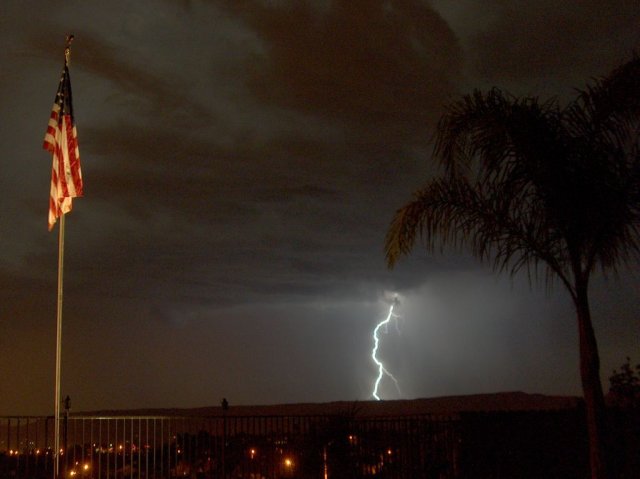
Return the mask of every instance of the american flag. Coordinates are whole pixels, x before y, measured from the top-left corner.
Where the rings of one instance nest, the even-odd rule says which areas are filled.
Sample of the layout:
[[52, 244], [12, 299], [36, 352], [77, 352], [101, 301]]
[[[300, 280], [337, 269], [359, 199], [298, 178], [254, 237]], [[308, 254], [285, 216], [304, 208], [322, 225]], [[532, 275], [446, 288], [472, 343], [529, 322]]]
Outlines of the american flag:
[[73, 116], [71, 88], [68, 66], [65, 64], [59, 84], [44, 140], [43, 148], [51, 152], [53, 157], [48, 222], [49, 232], [53, 228], [58, 218], [72, 210], [72, 198], [82, 196], [83, 192], [82, 178], [77, 138], [77, 133]]

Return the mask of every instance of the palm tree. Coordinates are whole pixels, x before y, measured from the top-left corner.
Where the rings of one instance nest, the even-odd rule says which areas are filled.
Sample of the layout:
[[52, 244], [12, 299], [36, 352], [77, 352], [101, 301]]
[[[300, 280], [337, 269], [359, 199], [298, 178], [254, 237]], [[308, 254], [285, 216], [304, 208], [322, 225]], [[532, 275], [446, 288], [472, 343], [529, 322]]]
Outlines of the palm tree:
[[437, 125], [433, 154], [445, 169], [443, 175], [415, 193], [413, 199], [396, 212], [386, 236], [385, 250], [388, 266], [393, 267], [400, 258], [410, 253], [419, 238], [429, 252], [444, 246], [469, 247], [475, 256], [512, 275], [524, 269], [531, 279], [541, 277], [548, 285], [557, 279], [567, 288], [575, 306], [579, 335], [580, 368], [589, 437], [591, 476], [600, 479], [607, 476], [605, 449], [605, 407], [601, 383], [598, 349], [591, 318], [588, 295], [590, 277], [598, 267], [604, 272], [614, 272], [618, 266], [638, 257], [640, 250], [639, 226], [640, 220], [640, 57], [631, 60], [578, 93], [576, 99], [561, 108], [556, 100], [542, 102], [535, 98], [517, 98], [496, 89], [486, 92], [476, 91], [451, 104]]

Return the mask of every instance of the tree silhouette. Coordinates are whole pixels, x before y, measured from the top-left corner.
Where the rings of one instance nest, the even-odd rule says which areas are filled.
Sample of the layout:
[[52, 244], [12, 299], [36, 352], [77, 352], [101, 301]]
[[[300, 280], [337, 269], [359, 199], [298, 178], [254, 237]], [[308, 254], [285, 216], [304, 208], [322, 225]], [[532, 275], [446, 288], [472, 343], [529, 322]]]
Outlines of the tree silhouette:
[[541, 276], [548, 285], [556, 278], [567, 288], [575, 306], [579, 335], [580, 370], [587, 415], [592, 479], [607, 477], [605, 447], [605, 411], [596, 338], [592, 325], [588, 296], [589, 281], [596, 268], [611, 272], [620, 265], [638, 257], [640, 242], [638, 231], [640, 215], [640, 59], [636, 56], [606, 77], [577, 92], [577, 97], [563, 108], [554, 100], [543, 102], [533, 97], [518, 98], [496, 89], [487, 92], [475, 91], [450, 105], [437, 125], [433, 155], [442, 163], [445, 173], [414, 194], [413, 199], [396, 212], [386, 236], [385, 250], [388, 266], [392, 268], [401, 257], [410, 253], [419, 238], [429, 252], [447, 246], [470, 248], [475, 256], [512, 275], [522, 270], [527, 271], [530, 280]]
[[612, 374], [609, 378], [610, 385], [609, 394], [616, 405], [625, 409], [630, 408], [634, 409], [640, 407], [640, 363], [635, 366], [635, 370], [631, 364], [631, 360], [628, 356], [625, 363], [620, 368], [620, 370], [614, 369]]

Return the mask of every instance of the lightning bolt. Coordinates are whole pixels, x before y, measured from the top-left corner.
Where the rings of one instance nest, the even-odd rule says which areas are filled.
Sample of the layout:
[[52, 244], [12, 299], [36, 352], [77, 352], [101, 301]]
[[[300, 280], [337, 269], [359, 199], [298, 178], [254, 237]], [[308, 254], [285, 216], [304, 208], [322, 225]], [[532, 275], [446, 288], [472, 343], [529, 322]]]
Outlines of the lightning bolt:
[[399, 385], [397, 379], [387, 370], [382, 362], [378, 359], [377, 354], [380, 340], [379, 336], [379, 332], [382, 328], [386, 329], [392, 318], [399, 318], [393, 311], [394, 307], [398, 302], [397, 295], [390, 307], [389, 312], [386, 318], [378, 323], [373, 332], [373, 337], [374, 345], [371, 354], [372, 359], [378, 369], [378, 375], [374, 385], [372, 395], [377, 400], [382, 400], [378, 395], [378, 388], [384, 376], [389, 377], [394, 383], [399, 394], [400, 392]]

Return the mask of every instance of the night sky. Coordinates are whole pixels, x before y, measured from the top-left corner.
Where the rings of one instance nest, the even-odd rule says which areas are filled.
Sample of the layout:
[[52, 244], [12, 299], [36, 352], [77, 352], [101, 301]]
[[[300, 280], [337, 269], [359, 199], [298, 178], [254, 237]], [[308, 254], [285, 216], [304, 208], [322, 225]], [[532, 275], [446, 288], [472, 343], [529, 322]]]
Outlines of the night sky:
[[[569, 99], [593, 77], [602, 76], [640, 50], [640, 5], [637, 1], [393, 0], [265, 0], [83, 1], [47, 2], [8, 0], [0, 5], [1, 190], [0, 239], [0, 414], [51, 414], [53, 410], [58, 229], [46, 231], [51, 159], [41, 144], [62, 68], [65, 33], [75, 33], [70, 69], [85, 191], [66, 219], [62, 394], [71, 396], [73, 410], [217, 405], [224, 396], [231, 405], [370, 400], [376, 370], [371, 360], [372, 332], [398, 294], [397, 319], [383, 334], [379, 354], [400, 383], [400, 393], [386, 380], [379, 393], [385, 399], [513, 391], [550, 394], [580, 394], [576, 323], [569, 297], [558, 285], [551, 288], [492, 273], [468, 255], [447, 251], [434, 257], [418, 249], [391, 271], [386, 268], [383, 251], [385, 232], [395, 210], [421, 185], [438, 173], [429, 142], [444, 104], [473, 89], [498, 86], [516, 94]], [[636, 264], [622, 268], [617, 278], [596, 276], [591, 289], [592, 309], [601, 352], [603, 381], [629, 357], [640, 363], [640, 274]]]

